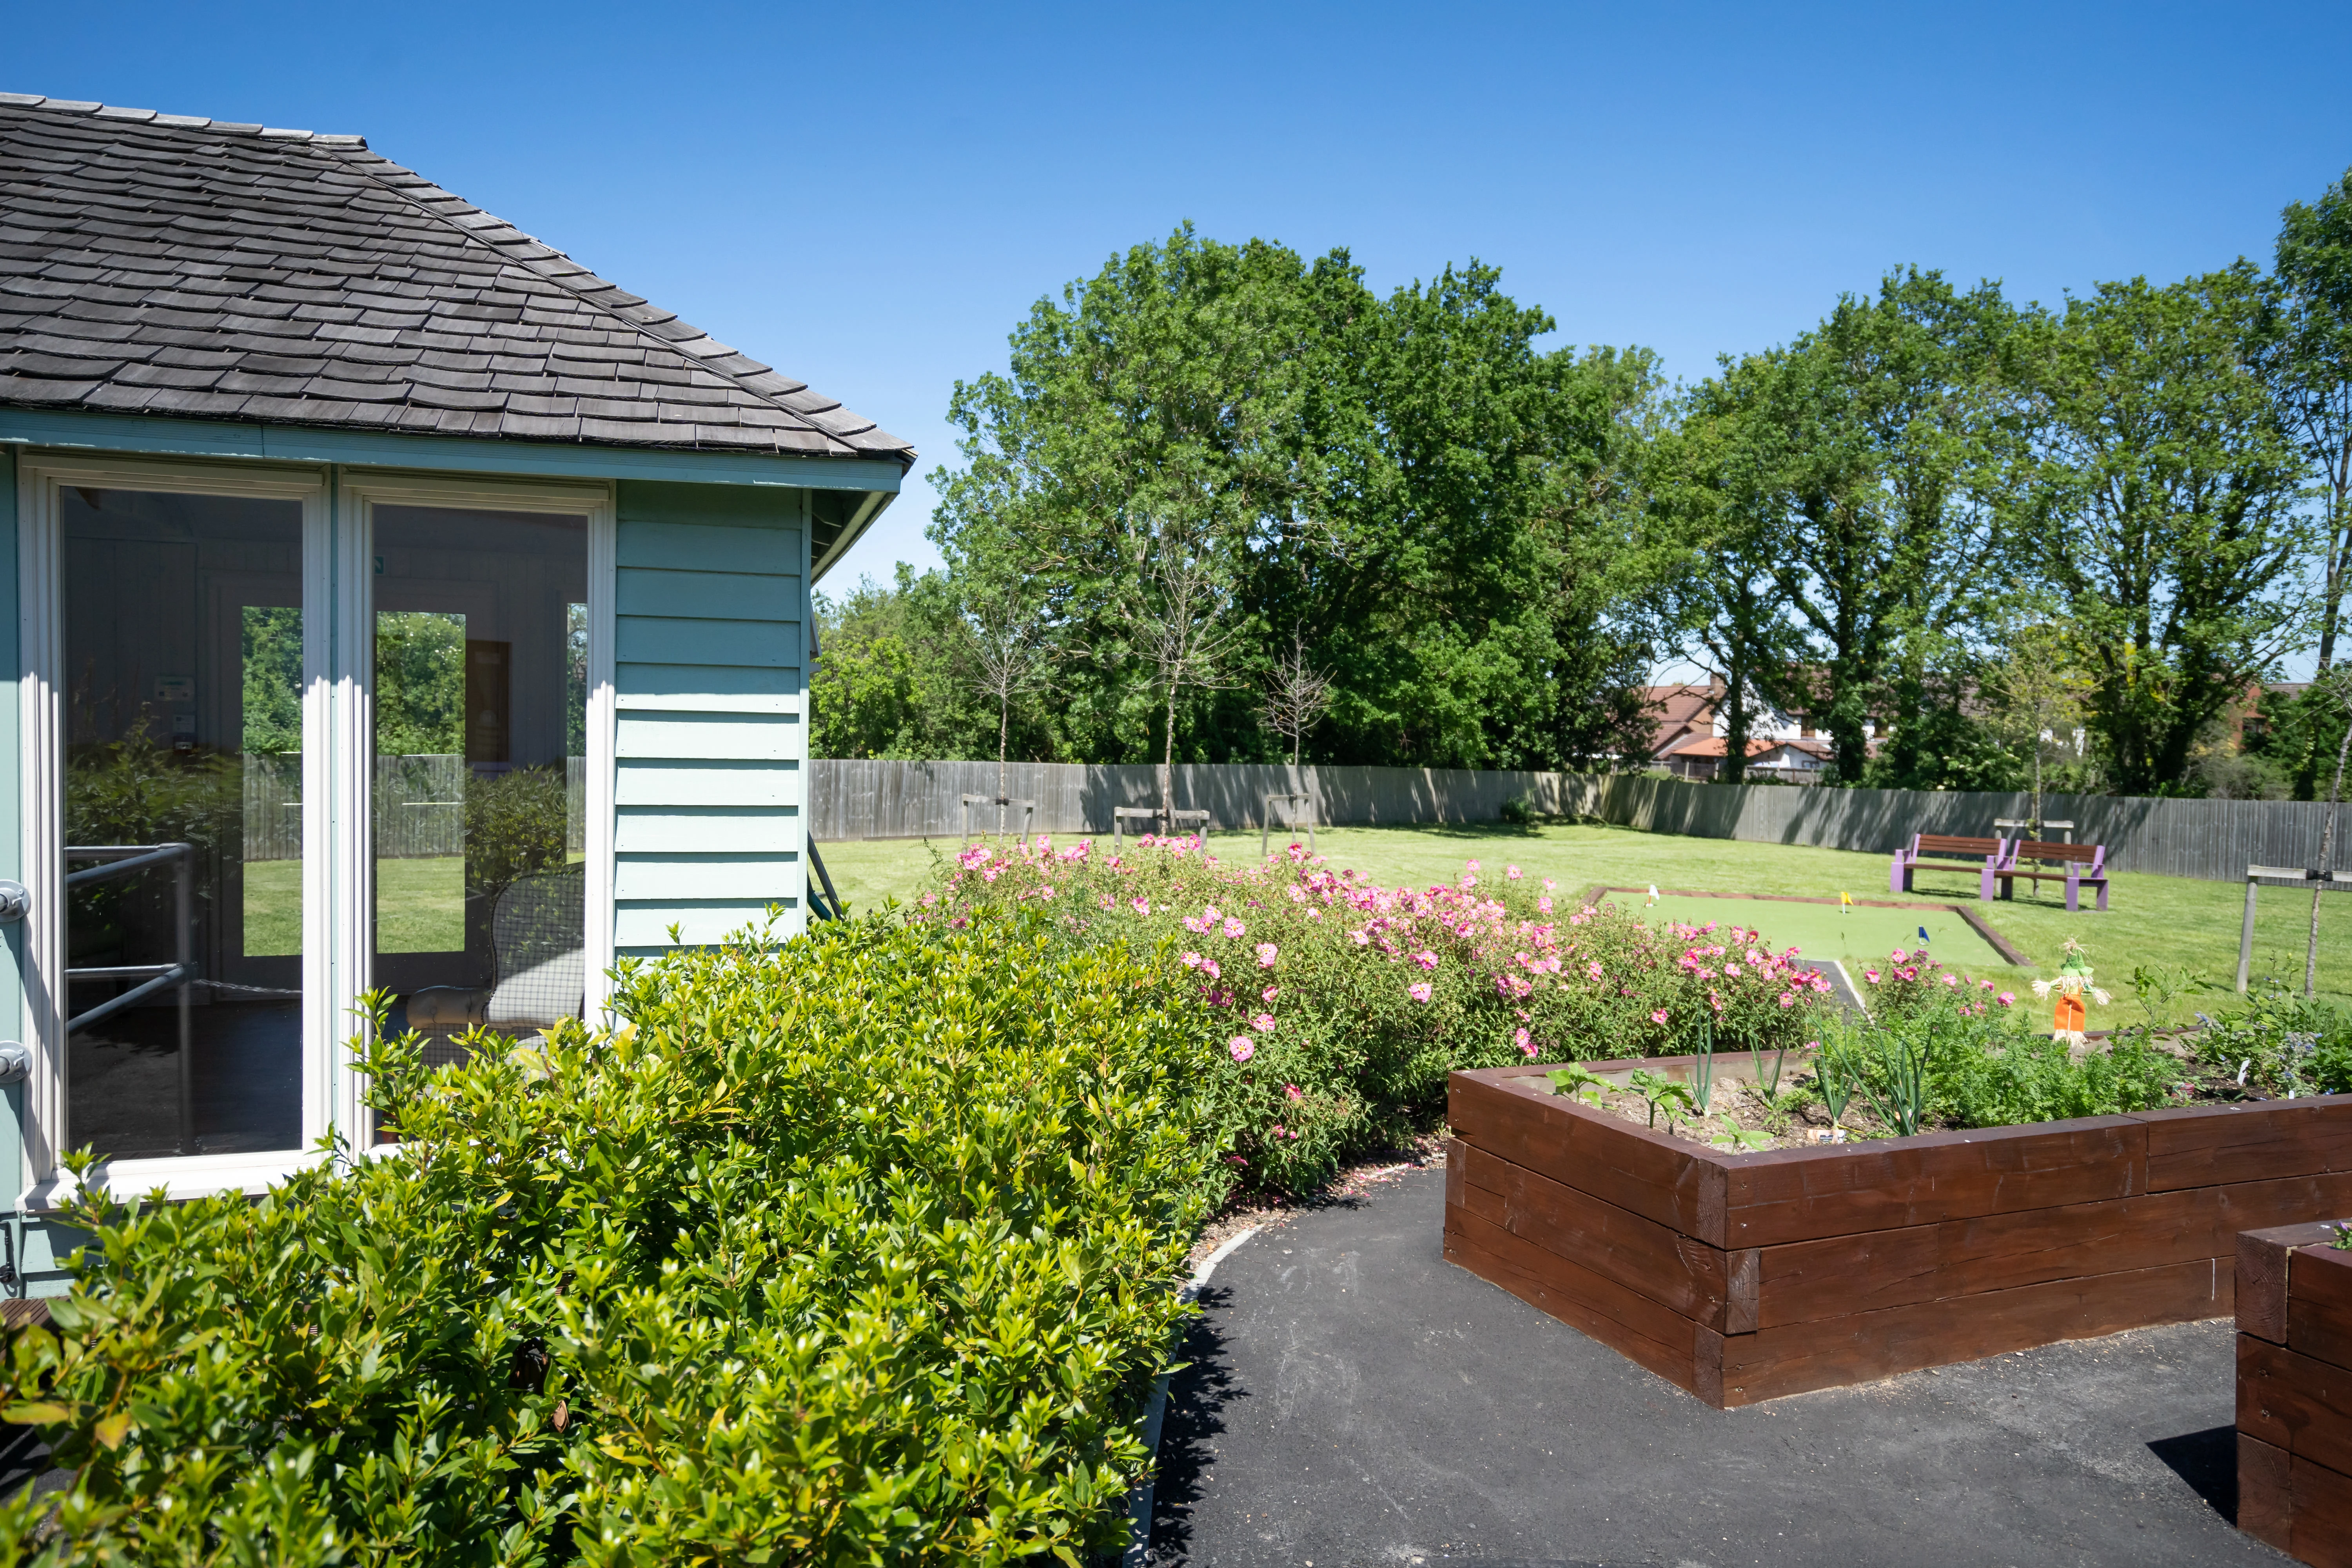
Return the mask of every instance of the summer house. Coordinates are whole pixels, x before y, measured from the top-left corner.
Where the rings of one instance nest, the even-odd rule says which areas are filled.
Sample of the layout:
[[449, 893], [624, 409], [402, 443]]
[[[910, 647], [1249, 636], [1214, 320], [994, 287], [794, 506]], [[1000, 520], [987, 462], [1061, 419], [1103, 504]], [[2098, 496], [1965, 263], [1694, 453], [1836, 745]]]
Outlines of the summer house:
[[893, 496], [915, 454], [903, 441], [368, 149], [363, 140], [0, 94], [0, 562], [19, 617], [0, 704], [1, 887], [0, 1061], [6, 1296], [63, 1289], [48, 1214], [70, 1184], [61, 1154], [88, 1145], [113, 1192], [261, 1190], [329, 1131], [374, 1141], [348, 1052], [364, 991], [391, 993], [391, 1024], [425, 1029], [444, 1060], [476, 1023], [519, 1037], [597, 1009], [614, 957], [716, 939], [780, 906], [789, 931], [806, 918], [803, 793], [810, 591]]

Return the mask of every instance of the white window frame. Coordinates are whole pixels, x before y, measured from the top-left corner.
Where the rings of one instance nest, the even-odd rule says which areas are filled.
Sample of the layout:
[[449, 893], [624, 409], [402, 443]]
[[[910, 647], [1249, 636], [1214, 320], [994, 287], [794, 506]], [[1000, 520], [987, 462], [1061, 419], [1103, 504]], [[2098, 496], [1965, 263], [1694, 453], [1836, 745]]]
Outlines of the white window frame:
[[[588, 640], [586, 799], [584, 804], [585, 1017], [596, 1021], [604, 1013], [614, 953], [613, 899], [615, 771], [614, 673], [616, 510], [611, 486], [441, 478], [405, 471], [341, 469], [337, 520], [347, 558], [366, 569], [344, 574], [344, 625], [373, 626], [374, 510], [379, 505], [533, 512], [586, 518]], [[367, 759], [347, 786], [352, 800], [345, 821], [360, 824], [344, 847], [353, 864], [352, 915], [339, 933], [338, 962], [354, 974], [372, 974], [374, 858], [367, 817], [373, 752], [372, 671], [344, 718], [352, 728], [338, 754]], [[338, 1072], [336, 1110], [339, 1125], [370, 1128], [359, 1074]]]
[[110, 1161], [93, 1169], [93, 1182], [120, 1195], [163, 1190], [176, 1199], [225, 1191], [257, 1192], [318, 1159], [317, 1140], [339, 1131], [355, 1153], [373, 1142], [372, 1121], [347, 1046], [373, 969], [372, 709], [373, 508], [387, 504], [543, 512], [587, 518], [589, 644], [585, 859], [587, 1017], [604, 1016], [613, 950], [616, 511], [611, 485], [491, 480], [317, 466], [92, 458], [30, 450], [18, 463], [20, 875], [30, 895], [23, 950], [25, 1024], [34, 1064], [25, 1088], [20, 1210], [51, 1209], [69, 1198], [76, 1181], [59, 1163], [66, 1105], [62, 585], [58, 492], [66, 486], [298, 501], [302, 509], [304, 796], [301, 1145], [298, 1150]]

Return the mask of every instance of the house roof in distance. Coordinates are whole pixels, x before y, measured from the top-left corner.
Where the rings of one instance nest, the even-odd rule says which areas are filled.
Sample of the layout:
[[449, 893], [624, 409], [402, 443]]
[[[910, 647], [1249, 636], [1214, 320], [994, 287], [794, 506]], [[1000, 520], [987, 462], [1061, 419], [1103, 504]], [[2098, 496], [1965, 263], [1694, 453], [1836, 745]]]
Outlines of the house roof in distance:
[[365, 140], [0, 93], [0, 404], [436, 435], [914, 461], [912, 447], [826, 397], [596, 276], [562, 254], [366, 148]]

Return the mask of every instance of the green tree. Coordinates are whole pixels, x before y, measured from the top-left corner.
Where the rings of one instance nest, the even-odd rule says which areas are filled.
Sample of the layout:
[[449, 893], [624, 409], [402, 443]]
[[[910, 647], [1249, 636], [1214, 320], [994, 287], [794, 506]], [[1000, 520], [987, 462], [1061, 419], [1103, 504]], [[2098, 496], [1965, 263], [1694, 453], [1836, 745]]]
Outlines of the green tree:
[[2296, 510], [2305, 469], [2258, 364], [2263, 290], [2253, 268], [2244, 264], [2159, 288], [2143, 279], [2110, 283], [2027, 326], [2019, 363], [2032, 395], [2032, 447], [2025, 500], [2038, 569], [2077, 627], [2091, 687], [2084, 715], [2118, 793], [2142, 795], [2179, 787], [2197, 735], [2257, 679], [2303, 627], [2293, 568], [2310, 535]]
[[[1911, 268], [1889, 274], [1875, 296], [1843, 296], [1821, 325], [1783, 348], [1727, 364], [1706, 405], [1738, 416], [1727, 489], [1759, 517], [1754, 544], [1802, 638], [1788, 695], [1832, 740], [1834, 783], [1880, 782], [1914, 787], [1941, 784], [1952, 724], [1966, 681], [1954, 676], [1987, 588], [1985, 565], [1998, 547], [1994, 490], [2001, 469], [2000, 352], [2012, 318], [1992, 283], [1961, 295], [1937, 273]], [[1871, 766], [1868, 733], [1873, 717], [1890, 721], [1878, 766]]]
[[302, 742], [302, 635], [300, 609], [282, 606], [246, 606], [241, 616], [242, 750], [249, 754], [300, 752]]
[[377, 613], [374, 659], [375, 750], [379, 756], [425, 755], [462, 755], [465, 749], [466, 662], [465, 616], [454, 613], [387, 611]]
[[2263, 359], [2286, 428], [2321, 477], [2327, 506], [2321, 535], [2322, 580], [2316, 671], [2324, 677], [2333, 664], [2352, 563], [2352, 171], [2347, 171], [2314, 204], [2293, 203], [2283, 212], [2270, 301], [2272, 314]]
[[[962, 468], [940, 472], [933, 534], [959, 579], [975, 570], [1020, 574], [1039, 584], [1050, 638], [1065, 656], [1056, 687], [1071, 747], [1087, 757], [1216, 760], [1269, 758], [1288, 749], [1252, 695], [1287, 651], [1331, 676], [1329, 709], [1312, 742], [1322, 760], [1517, 766], [1608, 754], [1641, 728], [1631, 687], [1648, 654], [1647, 628], [1622, 587], [1640, 562], [1639, 455], [1657, 404], [1657, 373], [1647, 354], [1538, 349], [1551, 319], [1503, 295], [1496, 270], [1475, 264], [1378, 299], [1344, 251], [1308, 262], [1267, 241], [1223, 246], [1184, 228], [1163, 244], [1138, 246], [1036, 308], [1013, 336], [1010, 374], [959, 384], [950, 413], [961, 430]], [[1170, 679], [1213, 646], [1216, 679]], [[1168, 631], [1186, 625], [1202, 634], [1175, 664]]]

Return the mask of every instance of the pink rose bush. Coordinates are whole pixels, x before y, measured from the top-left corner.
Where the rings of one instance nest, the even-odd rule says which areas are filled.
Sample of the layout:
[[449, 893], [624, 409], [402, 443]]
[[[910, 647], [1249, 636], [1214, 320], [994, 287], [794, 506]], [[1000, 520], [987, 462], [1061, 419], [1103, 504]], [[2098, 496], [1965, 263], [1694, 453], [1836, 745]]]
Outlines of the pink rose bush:
[[[1815, 1037], [1830, 983], [1750, 930], [1648, 921], [1616, 904], [1552, 912], [1554, 883], [1538, 893], [1523, 872], [1480, 882], [1475, 861], [1454, 884], [1386, 889], [1294, 846], [1257, 861], [1226, 864], [1190, 837], [1145, 837], [1122, 855], [1084, 840], [1063, 847], [973, 848], [956, 858], [937, 897], [906, 914], [916, 923], [966, 921], [992, 913], [1028, 914], [1070, 942], [1119, 942], [1156, 952], [1192, 986], [1206, 1038], [1238, 1047], [1221, 1068], [1235, 1146], [1252, 1183], [1300, 1189], [1321, 1182], [1344, 1158], [1388, 1146], [1442, 1120], [1448, 1071], [1531, 1059], [1593, 1059], [1678, 1053], [1705, 1017], [1717, 1040], [1771, 1048]], [[1265, 970], [1262, 1012], [1248, 1008], [1255, 992], [1222, 976], [1217, 942], [1226, 962]], [[1048, 903], [1036, 890], [1049, 885], [1062, 895]]]

